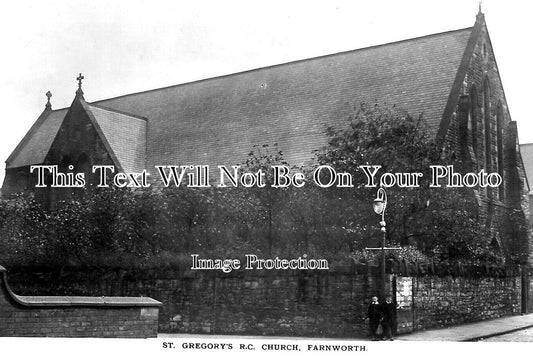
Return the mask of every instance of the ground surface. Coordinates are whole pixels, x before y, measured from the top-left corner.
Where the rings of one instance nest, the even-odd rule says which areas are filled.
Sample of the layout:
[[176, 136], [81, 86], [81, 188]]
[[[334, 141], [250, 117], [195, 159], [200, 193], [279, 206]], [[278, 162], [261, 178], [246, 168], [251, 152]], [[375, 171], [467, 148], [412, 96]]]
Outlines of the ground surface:
[[486, 339], [479, 340], [485, 342], [533, 342], [533, 327], [523, 330], [517, 331], [510, 333], [497, 336]]

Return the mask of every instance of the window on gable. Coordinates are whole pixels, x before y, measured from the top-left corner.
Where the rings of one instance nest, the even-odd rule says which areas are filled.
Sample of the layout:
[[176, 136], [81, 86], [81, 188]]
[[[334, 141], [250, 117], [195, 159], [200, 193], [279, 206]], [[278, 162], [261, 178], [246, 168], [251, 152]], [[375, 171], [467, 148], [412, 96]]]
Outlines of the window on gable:
[[90, 173], [90, 162], [88, 157], [86, 153], [82, 153], [78, 158], [77, 165], [76, 163], [77, 171], [79, 172]]
[[27, 190], [32, 188], [32, 186], [30, 182], [30, 180], [26, 172], [22, 171], [18, 171], [20, 172], [17, 172], [17, 182], [22, 189]]
[[[484, 133], [484, 142], [485, 170], [488, 174], [492, 172], [492, 141], [491, 122], [490, 91], [490, 87], [488, 77], [486, 77], [483, 83], [483, 101]], [[492, 198], [493, 193], [491, 188], [487, 187], [486, 192], [488, 197]]]
[[457, 122], [457, 127], [458, 147], [459, 157], [464, 163], [468, 158], [468, 152], [469, 130], [469, 118], [470, 98], [467, 96], [461, 96], [460, 98], [458, 114], [455, 115]]
[[499, 197], [502, 202], [505, 198], [505, 183], [504, 172], [503, 135], [503, 107], [500, 101], [497, 108], [496, 130], [497, 136], [497, 156], [498, 172], [502, 179], [502, 183], [499, 188]]
[[60, 172], [66, 172], [69, 166], [72, 165], [72, 160], [70, 156], [68, 155], [64, 155], [58, 167]]
[[490, 88], [488, 78], [485, 78], [483, 85], [483, 94], [484, 116], [484, 136], [485, 158], [485, 168], [486, 172], [491, 172], [492, 168], [491, 142], [491, 126], [490, 103]]
[[470, 103], [468, 119], [468, 129], [472, 142], [472, 146], [475, 157], [477, 158], [478, 154], [478, 137], [477, 114], [477, 91], [475, 86], [473, 86], [470, 91]]

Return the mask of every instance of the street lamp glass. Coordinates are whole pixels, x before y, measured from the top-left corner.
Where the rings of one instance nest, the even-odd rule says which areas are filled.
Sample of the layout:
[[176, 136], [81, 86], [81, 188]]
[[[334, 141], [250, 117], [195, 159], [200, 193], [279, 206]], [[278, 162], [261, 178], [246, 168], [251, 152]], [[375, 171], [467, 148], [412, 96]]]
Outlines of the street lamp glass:
[[376, 214], [382, 214], [385, 207], [385, 204], [383, 200], [378, 198], [376, 198], [373, 203], [373, 208]]

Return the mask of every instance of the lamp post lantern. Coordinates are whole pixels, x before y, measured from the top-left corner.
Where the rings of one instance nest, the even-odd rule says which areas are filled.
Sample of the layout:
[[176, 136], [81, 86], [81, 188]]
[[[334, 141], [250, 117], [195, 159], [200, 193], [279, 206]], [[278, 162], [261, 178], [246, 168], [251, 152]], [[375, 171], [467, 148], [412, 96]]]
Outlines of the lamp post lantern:
[[377, 192], [376, 197], [373, 202], [373, 209], [376, 214], [381, 215], [381, 219], [380, 224], [382, 235], [381, 243], [381, 247], [377, 248], [365, 248], [368, 250], [381, 250], [380, 277], [380, 296], [384, 301], [385, 297], [385, 289], [386, 267], [386, 260], [385, 251], [387, 250], [400, 249], [398, 248], [386, 248], [386, 230], [385, 213], [387, 205], [387, 196], [386, 192], [384, 188], [380, 187]]

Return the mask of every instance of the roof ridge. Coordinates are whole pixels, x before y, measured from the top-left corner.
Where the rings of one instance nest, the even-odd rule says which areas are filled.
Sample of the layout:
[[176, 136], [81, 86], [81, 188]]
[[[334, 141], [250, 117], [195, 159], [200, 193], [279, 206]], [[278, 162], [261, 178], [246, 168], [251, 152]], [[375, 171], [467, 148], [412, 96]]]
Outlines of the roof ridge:
[[146, 121], [148, 120], [146, 117], [130, 113], [120, 110], [114, 109], [100, 105], [91, 103], [86, 103], [91, 107], [93, 107], [107, 111], [113, 112], [127, 116], [139, 119]]
[[[91, 121], [99, 122], [94, 116], [111, 117], [115, 112], [118, 119], [129, 121], [133, 124], [142, 124], [144, 121], [132, 122], [130, 118], [146, 119], [145, 124], [155, 125], [155, 130], [145, 129], [150, 138], [145, 147], [146, 160], [169, 158], [175, 160], [188, 148], [172, 140], [166, 149], [163, 143], [169, 132], [174, 130], [185, 139], [195, 139], [183, 136], [191, 130], [198, 130], [198, 118], [207, 125], [218, 122], [220, 115], [230, 115], [228, 123], [213, 131], [214, 136], [227, 137], [232, 121], [236, 126], [253, 123], [253, 139], [286, 141], [290, 136], [281, 136], [275, 131], [263, 138], [266, 127], [259, 118], [266, 117], [280, 120], [290, 115], [296, 120], [303, 121], [294, 130], [295, 134], [309, 129], [309, 137], [315, 137], [320, 130], [310, 126], [322, 122], [321, 115], [327, 114], [339, 102], [341, 106], [353, 100], [355, 95], [363, 96], [357, 100], [373, 100], [378, 95], [385, 95], [385, 100], [400, 105], [411, 105], [415, 111], [432, 113], [430, 125], [437, 126], [445, 98], [433, 88], [433, 84], [448, 91], [449, 81], [431, 75], [431, 70], [427, 70], [427, 78], [418, 75], [421, 68], [425, 70], [429, 65], [440, 64], [451, 79], [464, 52], [464, 47], [472, 35], [474, 26], [462, 29], [433, 34], [285, 63], [186, 83], [89, 102], [79, 98]], [[282, 90], [291, 91], [294, 85], [309, 85], [308, 90], [295, 91], [295, 99], [318, 100], [325, 107], [309, 113], [300, 110], [307, 101], [297, 101], [296, 106], [297, 112], [287, 114], [286, 109], [292, 105], [292, 99], [275, 90], [261, 91], [251, 83], [241, 80], [248, 77], [258, 79], [270, 72], [286, 73], [299, 68], [316, 69], [318, 75], [324, 74], [333, 78], [317, 86], [298, 73], [292, 74], [290, 83], [282, 78], [273, 78]], [[415, 86], [415, 82], [408, 80], [400, 91], [393, 88], [396, 82], [387, 82], [388, 87], [376, 84], [368, 90], [368, 85], [363, 79], [375, 84], [376, 70], [386, 79], [405, 80], [387, 69], [397, 64], [404, 65], [402, 73], [413, 77], [423, 85]], [[234, 88], [236, 95], [229, 96], [227, 101], [219, 101], [216, 96], [227, 92], [224, 84], [229, 81], [243, 82]], [[72, 106], [53, 110], [54, 124], [61, 121], [72, 110]], [[32, 145], [20, 157], [28, 161], [31, 154], [42, 146], [31, 138]], [[241, 106], [252, 100], [264, 100], [265, 104], [258, 113], [257, 106], [247, 106], [240, 110], [232, 105]], [[302, 151], [307, 149], [305, 142], [296, 147], [293, 160], [301, 160], [306, 154]], [[189, 156], [206, 161], [212, 158], [205, 156], [200, 157], [198, 152], [189, 152]], [[333, 89], [334, 98], [320, 95], [320, 91]], [[198, 88], [214, 86], [214, 92], [195, 92]], [[230, 157], [229, 151], [217, 153], [221, 161]], [[333, 68], [327, 65], [337, 61], [345, 63], [341, 68]], [[205, 100], [217, 99], [206, 113]], [[336, 111], [324, 121], [333, 122], [333, 118], [344, 113]], [[199, 100], [184, 102], [190, 94]], [[452, 56], [453, 61], [442, 61], [442, 56]], [[433, 101], [422, 100], [421, 93]], [[411, 95], [405, 95], [407, 89], [412, 91]], [[438, 56], [427, 54], [437, 51]], [[47, 138], [54, 133], [46, 133]], [[413, 52], [418, 56], [413, 59]], [[258, 90], [249, 91], [250, 87]]]
[[473, 30], [474, 26], [430, 34], [406, 39], [369, 46], [350, 50], [333, 53], [314, 57], [301, 59], [272, 65], [265, 66], [227, 74], [206, 78], [191, 81], [152, 89], [126, 94], [120, 95], [113, 97], [94, 101], [93, 104], [113, 100], [130, 96], [143, 94], [188, 85], [195, 84], [218, 79], [230, 77], [272, 68], [319, 59], [352, 53], [360, 51], [367, 50], [390, 45], [398, 44], [411, 41], [458, 32], [469, 30]]

